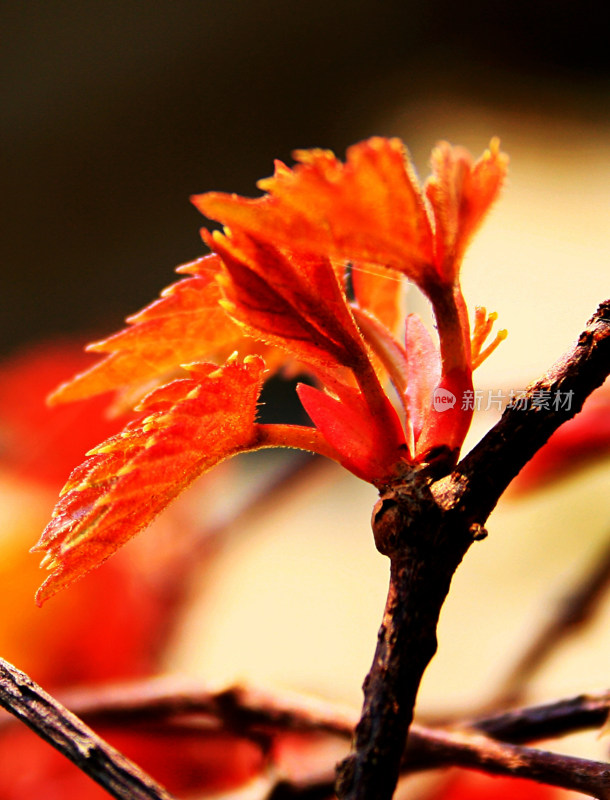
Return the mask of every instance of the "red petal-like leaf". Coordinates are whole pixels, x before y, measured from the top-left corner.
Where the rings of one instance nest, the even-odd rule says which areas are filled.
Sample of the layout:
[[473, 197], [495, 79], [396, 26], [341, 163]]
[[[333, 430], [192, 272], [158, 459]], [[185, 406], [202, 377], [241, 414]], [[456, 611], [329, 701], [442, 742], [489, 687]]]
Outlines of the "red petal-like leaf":
[[416, 445], [416, 460], [425, 461], [442, 455], [452, 467], [457, 461], [458, 455], [471, 423], [473, 411], [471, 406], [464, 402], [468, 397], [467, 392], [473, 392], [470, 370], [458, 368], [442, 375], [439, 383], [432, 393], [431, 404], [424, 426]]
[[450, 452], [456, 458], [470, 425], [473, 410], [463, 407], [464, 392], [472, 388], [470, 368], [455, 368], [442, 374], [440, 354], [418, 316], [414, 314], [407, 317], [406, 332], [406, 349], [408, 370], [407, 403], [415, 441], [415, 455], [417, 459], [424, 458], [439, 448]]
[[406, 394], [410, 420], [416, 443], [429, 417], [432, 407], [432, 394], [440, 380], [441, 369], [440, 356], [438, 349], [434, 344], [430, 335], [418, 316], [414, 314], [409, 314], [406, 319], [405, 342], [407, 361], [407, 389]]
[[397, 464], [408, 455], [400, 423], [395, 413], [387, 418], [394, 419], [396, 425], [389, 427], [385, 424], [378, 425], [358, 390], [348, 387], [342, 387], [341, 399], [337, 399], [319, 390], [301, 383], [297, 389], [300, 400], [314, 423], [329, 443], [340, 455], [342, 464], [359, 477], [370, 482], [379, 483], [391, 477]]
[[151, 393], [140, 406], [144, 417], [128, 425], [122, 433], [111, 438], [91, 452], [90, 457], [72, 473], [50, 522], [34, 550], [47, 552], [44, 561], [53, 572], [36, 594], [39, 603], [101, 563], [137, 532], [143, 528], [181, 492], [201, 474], [226, 458], [248, 447], [254, 442], [256, 405], [262, 382], [264, 363], [259, 357], [250, 356], [242, 363], [232, 358], [222, 367], [211, 364], [190, 365], [191, 378], [175, 381]]

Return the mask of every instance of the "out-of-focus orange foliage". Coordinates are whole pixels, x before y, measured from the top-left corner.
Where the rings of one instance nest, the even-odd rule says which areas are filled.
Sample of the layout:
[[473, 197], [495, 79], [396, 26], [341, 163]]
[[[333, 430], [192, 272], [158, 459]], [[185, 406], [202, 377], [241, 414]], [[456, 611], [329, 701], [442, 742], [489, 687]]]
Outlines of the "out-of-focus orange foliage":
[[48, 485], [52, 490], [59, 490], [65, 481], [66, 474], [81, 462], [85, 452], [103, 439], [120, 430], [126, 420], [110, 419], [106, 413], [109, 397], [90, 397], [85, 401], [68, 406], [46, 407], [45, 398], [65, 378], [90, 366], [93, 359], [82, 350], [78, 343], [65, 341], [29, 348], [0, 364], [0, 466], [10, 469], [13, 475]]
[[55, 607], [39, 612], [32, 607], [31, 594], [40, 580], [35, 558], [27, 553], [33, 531], [47, 518], [66, 470], [81, 462], [84, 452], [101, 437], [121, 428], [119, 420], [106, 420], [103, 410], [108, 400], [93, 398], [74, 405], [48, 410], [43, 398], [58, 381], [90, 360], [77, 344], [62, 343], [42, 346], [25, 351], [0, 365], [0, 494], [7, 519], [0, 531], [0, 594], [4, 599], [0, 631], [0, 654], [15, 662], [47, 686], [59, 686], [76, 682], [137, 676], [151, 670], [159, 654], [159, 633], [165, 626], [162, 605], [167, 599], [158, 586], [143, 579], [128, 557], [116, 561], [87, 584], [81, 584], [72, 597], [60, 598]]
[[[32, 675], [37, 681], [50, 688], [76, 683], [137, 676], [155, 669], [160, 654], [161, 638], [166, 631], [168, 622], [164, 606], [167, 597], [155, 584], [147, 585], [146, 578], [130, 558], [122, 558], [77, 587], [72, 595], [60, 598], [55, 606], [39, 611], [32, 607], [32, 594], [38, 582], [38, 570], [34, 559], [27, 555], [27, 536], [32, 534], [31, 528], [5, 532], [2, 536], [12, 539], [1, 543], [0, 590], [4, 610], [0, 624], [0, 654]], [[39, 497], [33, 493], [29, 498], [40, 501]], [[11, 488], [3, 485], [0, 494]], [[172, 610], [168, 601], [168, 613]]]

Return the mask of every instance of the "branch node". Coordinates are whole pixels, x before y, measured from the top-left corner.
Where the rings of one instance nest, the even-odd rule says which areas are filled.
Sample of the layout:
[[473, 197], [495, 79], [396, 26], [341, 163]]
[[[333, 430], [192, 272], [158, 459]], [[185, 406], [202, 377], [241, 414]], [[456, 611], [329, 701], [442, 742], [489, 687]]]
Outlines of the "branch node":
[[488, 531], [484, 526], [479, 523], [473, 523], [469, 529], [473, 541], [480, 541], [485, 539], [488, 535]]

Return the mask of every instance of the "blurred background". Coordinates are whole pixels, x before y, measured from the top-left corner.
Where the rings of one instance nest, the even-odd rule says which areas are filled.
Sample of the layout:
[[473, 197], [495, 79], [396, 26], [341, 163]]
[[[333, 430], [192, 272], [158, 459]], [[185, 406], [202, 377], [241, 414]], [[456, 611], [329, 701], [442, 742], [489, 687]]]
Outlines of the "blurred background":
[[[61, 336], [98, 337], [121, 327], [124, 317], [151, 301], [174, 278], [172, 268], [205, 252], [197, 230], [205, 222], [188, 201], [190, 195], [214, 189], [256, 195], [255, 181], [272, 172], [274, 157], [289, 161], [294, 148], [329, 147], [342, 157], [347, 146], [372, 134], [401, 136], [424, 179], [430, 150], [439, 138], [465, 145], [478, 156], [496, 134], [512, 159], [508, 186], [467, 256], [463, 277], [467, 302], [498, 311], [509, 338], [479, 372], [479, 386], [519, 390], [567, 348], [610, 287], [610, 68], [606, 29], [599, 21], [599, 3], [540, 0], [466, 3], [353, 0], [166, 0], [127, 2], [29, 0], [2, 4], [2, 246], [0, 355], [13, 356], [25, 345]], [[209, 680], [248, 680], [310, 690], [358, 705], [362, 678], [368, 669], [385, 595], [387, 563], [375, 553], [368, 524], [375, 491], [331, 465], [310, 475], [300, 488], [239, 523], [217, 555], [214, 581], [209, 581], [208, 561], [193, 586], [190, 605], [165, 648], [163, 666]], [[507, 500], [491, 518], [489, 540], [475, 547], [456, 577], [453, 596], [442, 618], [441, 650], [422, 686], [422, 709], [468, 706], [499, 683], [518, 647], [531, 636], [552, 597], [583, 570], [608, 534], [607, 459], [581, 476], [521, 500]], [[541, 679], [538, 699], [603, 687], [608, 676], [610, 607], [606, 602], [588, 639], [559, 659]], [[36, 499], [2, 473], [3, 527], [23, 530], [20, 553], [35, 540], [50, 511], [60, 479]], [[194, 495], [176, 512], [207, 523], [208, 495]], [[235, 485], [251, 493], [252, 476], [275, 463], [254, 461], [240, 469]], [[28, 606], [38, 578], [34, 568], [22, 601]], [[494, 420], [482, 414], [472, 439]], [[14, 382], [14, 406], [25, 382]], [[74, 369], [68, 357], [64, 378]], [[411, 307], [422, 309], [414, 292]]]

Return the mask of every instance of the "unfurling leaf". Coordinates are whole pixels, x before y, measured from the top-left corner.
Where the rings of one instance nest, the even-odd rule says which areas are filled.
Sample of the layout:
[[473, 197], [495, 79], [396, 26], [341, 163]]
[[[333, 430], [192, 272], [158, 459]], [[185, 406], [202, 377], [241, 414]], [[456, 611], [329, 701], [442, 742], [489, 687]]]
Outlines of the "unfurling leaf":
[[297, 151], [294, 155], [299, 162], [293, 170], [278, 161], [274, 176], [257, 183], [267, 194], [257, 200], [219, 193], [210, 193], [194, 197], [193, 202], [202, 213], [234, 230], [239, 229], [265, 241], [307, 252], [321, 253], [336, 258], [378, 265], [402, 272], [428, 294], [432, 285], [448, 285], [456, 281], [464, 250], [500, 190], [506, 176], [508, 159], [499, 149], [499, 142], [495, 138], [480, 160], [474, 163], [465, 150], [441, 143], [432, 154], [433, 175], [424, 187], [420, 187], [401, 140], [373, 137], [348, 148], [346, 163], [341, 163], [331, 152], [323, 150]]
[[473, 163], [471, 155], [462, 147], [453, 147], [447, 142], [440, 142], [432, 152], [431, 163], [433, 173], [425, 185], [425, 192], [433, 213], [435, 233], [435, 267], [444, 280], [455, 281], [466, 248], [499, 193], [506, 176], [508, 161], [507, 156], [499, 151], [499, 139], [492, 139], [489, 148], [477, 162]]
[[342, 464], [364, 480], [382, 480], [388, 478], [388, 464], [394, 465], [407, 455], [404, 436], [399, 419], [391, 407], [381, 420], [372, 414], [360, 392], [352, 387], [341, 387], [341, 398], [335, 398], [306, 384], [300, 384], [297, 389], [301, 402], [318, 429], [327, 441], [338, 453]]
[[286, 253], [268, 243], [247, 236], [235, 234], [224, 236], [217, 234], [206, 237], [206, 241], [221, 255], [229, 277], [223, 284], [225, 296], [224, 306], [227, 312], [244, 327], [249, 335], [285, 349], [295, 358], [309, 365], [333, 369], [355, 366], [366, 357], [364, 345], [331, 261], [326, 257], [300, 253]]
[[196, 364], [189, 367], [191, 377], [170, 383], [149, 394], [140, 406], [142, 417], [89, 453], [89, 458], [71, 474], [51, 521], [33, 550], [46, 552], [43, 562], [52, 572], [36, 595], [39, 604], [56, 592], [100, 564], [145, 526], [197, 477], [224, 459], [248, 448], [256, 437], [255, 417], [257, 401], [263, 378], [264, 363], [260, 357], [251, 356], [240, 362], [233, 357], [221, 368], [213, 364]]

